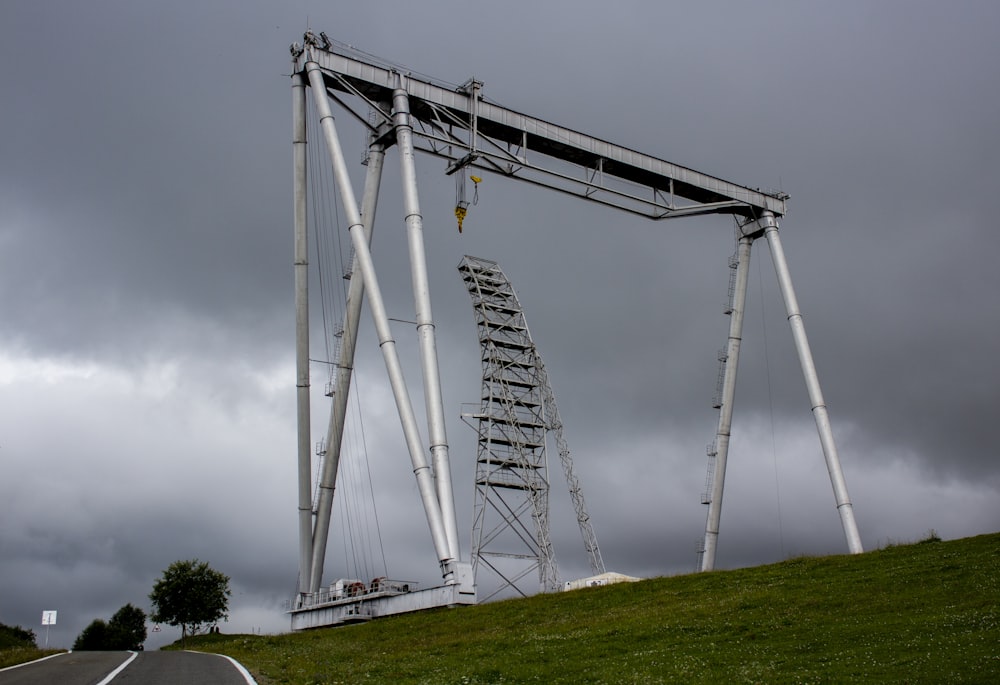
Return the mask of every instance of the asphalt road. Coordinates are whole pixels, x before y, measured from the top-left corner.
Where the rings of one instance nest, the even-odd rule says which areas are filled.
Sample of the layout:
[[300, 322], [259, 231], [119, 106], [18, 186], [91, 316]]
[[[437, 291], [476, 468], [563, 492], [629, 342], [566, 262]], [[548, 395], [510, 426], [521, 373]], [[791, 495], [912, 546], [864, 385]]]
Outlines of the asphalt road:
[[254, 685], [253, 679], [234, 662], [218, 655], [190, 652], [169, 651], [135, 652], [73, 652], [13, 668], [0, 671], [0, 685]]

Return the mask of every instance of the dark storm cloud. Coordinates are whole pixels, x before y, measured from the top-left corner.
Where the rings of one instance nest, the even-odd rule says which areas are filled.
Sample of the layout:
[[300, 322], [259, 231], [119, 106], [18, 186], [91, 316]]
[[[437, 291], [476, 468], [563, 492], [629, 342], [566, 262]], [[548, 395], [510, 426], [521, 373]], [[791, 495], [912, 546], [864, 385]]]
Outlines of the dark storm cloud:
[[[307, 26], [447, 82], [484, 79], [486, 96], [515, 109], [752, 187], [781, 188], [792, 195], [782, 234], [866, 547], [918, 537], [932, 527], [949, 537], [995, 530], [999, 523], [997, 454], [990, 431], [1000, 400], [992, 355], [1000, 284], [992, 255], [1000, 99], [993, 82], [1000, 65], [995, 37], [1000, 11], [991, 3], [732, 4], [693, 9], [630, 1], [605, 9], [561, 2], [525, 7], [444, 2], [336, 8], [315, 5], [14, 2], [0, 8], [0, 251], [0, 582], [0, 621], [34, 626], [42, 609], [59, 609], [64, 647], [92, 619], [143, 599], [156, 575], [174, 559], [199, 556], [234, 577], [234, 628], [284, 628], [280, 607], [295, 582], [290, 135], [287, 45]], [[690, 571], [704, 524], [705, 445], [714, 437], [717, 417], [710, 404], [729, 321], [723, 314], [734, 226], [720, 216], [656, 224], [487, 176], [460, 238], [453, 227], [454, 185], [439, 159], [417, 158], [460, 525], [467, 530], [471, 501], [473, 433], [456, 418], [461, 403], [478, 399], [480, 371], [470, 304], [454, 270], [463, 253], [497, 260], [512, 280], [548, 370], [608, 567], [638, 576]], [[840, 552], [843, 539], [766, 244], [755, 244], [719, 556], [721, 567], [773, 561], [791, 554]], [[358, 366], [369, 455], [390, 572], [423, 583], [435, 582], [436, 566], [367, 313]], [[390, 317], [413, 319], [395, 151], [389, 151], [374, 250]], [[588, 573], [565, 493], [553, 492], [553, 536], [564, 578]], [[412, 327], [394, 322], [415, 406], [422, 398]], [[346, 117], [338, 118], [358, 189], [362, 132]], [[356, 572], [332, 542], [327, 579]], [[325, 407], [316, 406], [312, 433], [322, 437]]]
[[142, 344], [137, 332], [176, 306], [239, 325], [251, 312], [272, 317], [283, 284], [269, 264], [283, 257], [288, 238], [279, 230], [287, 205], [282, 188], [266, 180], [282, 166], [285, 147], [277, 129], [262, 145], [262, 134], [287, 103], [264, 94], [282, 92], [281, 65], [253, 50], [243, 50], [236, 36], [244, 27], [237, 12], [223, 25], [204, 23], [211, 11], [178, 12], [130, 4], [18, 3], [6, 8], [5, 72], [22, 87], [6, 101], [4, 121], [13, 135], [5, 136], [2, 177], [9, 239], [4, 271], [5, 287], [30, 294], [19, 303], [8, 302], [4, 313], [32, 346], [62, 353], [120, 340], [121, 348]]

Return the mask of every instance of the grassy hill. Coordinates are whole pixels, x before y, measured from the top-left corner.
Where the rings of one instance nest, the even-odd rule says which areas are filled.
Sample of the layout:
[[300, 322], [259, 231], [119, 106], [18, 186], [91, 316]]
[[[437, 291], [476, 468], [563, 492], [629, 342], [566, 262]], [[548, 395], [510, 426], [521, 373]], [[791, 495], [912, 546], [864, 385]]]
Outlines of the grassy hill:
[[34, 660], [50, 654], [56, 653], [63, 650], [39, 650], [36, 645], [36, 638], [33, 631], [17, 626], [10, 626], [0, 623], [0, 668], [4, 668], [21, 663]]
[[1000, 533], [946, 542], [931, 538], [922, 543], [895, 546], [861, 555], [795, 559], [764, 567], [663, 578], [635, 583], [380, 619], [367, 624], [275, 636], [212, 635], [200, 638], [193, 648], [227, 654], [246, 664], [262, 684], [361, 683], [828, 683], [851, 682], [910, 683], [1000, 683]]

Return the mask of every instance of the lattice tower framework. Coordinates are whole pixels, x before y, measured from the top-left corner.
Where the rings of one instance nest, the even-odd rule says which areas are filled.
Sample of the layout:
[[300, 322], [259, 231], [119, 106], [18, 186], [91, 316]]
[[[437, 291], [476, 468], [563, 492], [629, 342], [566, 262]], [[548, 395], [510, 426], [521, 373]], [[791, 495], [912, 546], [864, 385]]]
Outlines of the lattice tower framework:
[[545, 368], [532, 339], [514, 289], [496, 262], [466, 255], [458, 267], [472, 299], [482, 353], [482, 393], [479, 413], [474, 415], [478, 438], [472, 542], [472, 564], [478, 581], [480, 569], [488, 569], [501, 583], [486, 599], [510, 589], [522, 595], [528, 594], [520, 582], [537, 568], [541, 591], [557, 591], [560, 585], [557, 564], [549, 532], [549, 486], [546, 439], [551, 432], [557, 448], [593, 573], [604, 573], [605, 567], [578, 480], [574, 474], [570, 452], [563, 434], [562, 423]]

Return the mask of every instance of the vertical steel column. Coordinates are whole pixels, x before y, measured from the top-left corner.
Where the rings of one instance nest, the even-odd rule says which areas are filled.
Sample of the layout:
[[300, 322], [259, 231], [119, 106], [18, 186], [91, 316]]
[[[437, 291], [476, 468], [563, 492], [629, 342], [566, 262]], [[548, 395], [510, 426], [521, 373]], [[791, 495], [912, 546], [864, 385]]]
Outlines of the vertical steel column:
[[805, 330], [778, 232], [777, 220], [771, 212], [764, 212], [757, 222], [759, 227], [763, 229], [769, 245], [777, 277], [785, 304], [788, 318], [811, 403], [812, 409], [848, 546], [850, 553], [862, 553], [863, 548], [853, 512], [833, 435], [831, 426]]
[[455, 558], [451, 556], [432, 473], [423, 450], [416, 421], [396, 349], [360, 215], [356, 203], [327, 96], [323, 75], [319, 65], [310, 58], [305, 66], [314, 95], [338, 187], [340, 191], [356, 257], [363, 277], [371, 311], [408, 450], [438, 559], [443, 569], [447, 569], [447, 576], [451, 576]]
[[[336, 382], [327, 433], [327, 452], [321, 476], [317, 514], [312, 536], [311, 593], [317, 592], [322, 581], [332, 512], [332, 507], [341, 454], [342, 442], [364, 292], [364, 278], [355, 276], [361, 272], [356, 254], [352, 259], [351, 277], [346, 298], [342, 341], [339, 357], [336, 361]], [[373, 141], [369, 148], [369, 158], [362, 200], [361, 216], [368, 245], [372, 240], [375, 214], [385, 154], [383, 143]]]
[[456, 560], [460, 557], [458, 535], [442, 395], [423, 238], [423, 230], [418, 195], [408, 96], [401, 83], [401, 76], [396, 74], [396, 87], [393, 93], [393, 118], [400, 157], [402, 184], [417, 328], [421, 360], [430, 445], [438, 499], [444, 522], [450, 556]]
[[311, 463], [310, 391], [309, 368], [307, 209], [306, 104], [305, 85], [300, 73], [292, 75], [293, 112], [294, 255], [296, 326], [296, 372], [299, 542], [299, 593], [309, 592], [312, 549]]
[[736, 277], [733, 298], [722, 391], [720, 412], [715, 444], [716, 456], [705, 534], [701, 570], [709, 571], [714, 569], [730, 438], [736, 382], [747, 291], [752, 238], [744, 236], [739, 240], [738, 247]]

